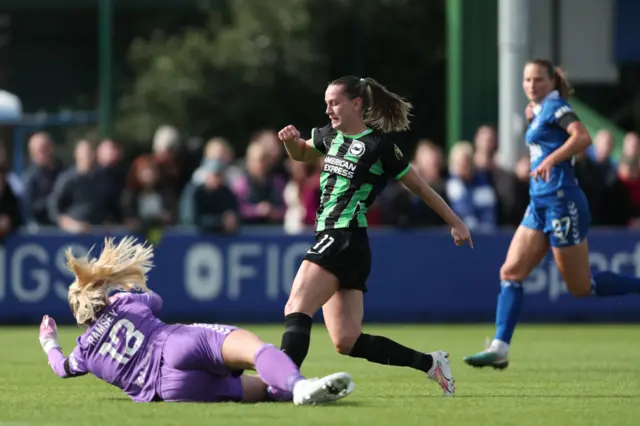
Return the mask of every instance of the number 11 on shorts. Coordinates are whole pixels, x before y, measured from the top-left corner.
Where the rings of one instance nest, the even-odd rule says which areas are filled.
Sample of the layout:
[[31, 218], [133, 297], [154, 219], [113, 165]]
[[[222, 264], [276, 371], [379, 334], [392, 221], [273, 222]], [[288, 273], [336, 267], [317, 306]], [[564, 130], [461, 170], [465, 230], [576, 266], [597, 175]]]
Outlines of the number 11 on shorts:
[[310, 252], [315, 253], [321, 254], [322, 253], [334, 243], [335, 239], [327, 234], [324, 234], [320, 240], [311, 248]]

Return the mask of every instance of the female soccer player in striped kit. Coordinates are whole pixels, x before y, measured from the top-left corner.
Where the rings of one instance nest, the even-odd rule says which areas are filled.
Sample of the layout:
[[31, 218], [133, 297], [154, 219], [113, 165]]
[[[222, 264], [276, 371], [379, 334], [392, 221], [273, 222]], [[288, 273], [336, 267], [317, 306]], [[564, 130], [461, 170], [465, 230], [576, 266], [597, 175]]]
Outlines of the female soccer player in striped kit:
[[320, 206], [316, 216], [316, 244], [308, 251], [294, 280], [289, 299], [285, 308], [285, 328], [281, 347], [299, 367], [308, 353], [313, 315], [322, 307], [325, 323], [338, 353], [386, 365], [410, 367], [423, 372], [431, 379], [437, 382], [447, 396], [454, 394], [454, 383], [451, 375], [447, 351], [424, 353], [408, 348], [385, 337], [362, 333], [362, 325], [364, 309], [363, 296], [371, 267], [371, 255], [367, 233], [366, 212], [390, 178], [399, 180], [449, 224], [455, 244], [461, 245], [467, 242], [472, 245], [469, 231], [463, 222], [411, 167], [388, 133], [408, 129], [411, 104], [372, 79], [347, 76], [331, 82], [325, 91], [326, 113], [332, 122], [321, 128], [313, 129], [311, 140], [301, 139], [298, 130], [290, 125], [278, 132], [292, 160], [311, 162], [324, 155], [324, 165], [320, 180], [322, 193]]
[[640, 293], [640, 279], [605, 271], [591, 276], [587, 236], [590, 220], [589, 206], [585, 195], [578, 184], [574, 172], [574, 158], [591, 144], [591, 138], [568, 102], [571, 90], [561, 70], [545, 59], [535, 59], [528, 62], [524, 68], [523, 88], [531, 102], [527, 108], [527, 114], [530, 122], [526, 135], [526, 142], [530, 152], [531, 168], [530, 191], [530, 204], [521, 223], [514, 236], [500, 272], [501, 288], [498, 298], [496, 314], [496, 335], [486, 350], [464, 358], [466, 363], [475, 367], [489, 366], [499, 369], [505, 368], [509, 365], [508, 354], [511, 341], [523, 304], [523, 282], [544, 257], [551, 246], [556, 264], [570, 293], [577, 297], [597, 296], [602, 297]]
[[[52, 318], [45, 316], [40, 327], [40, 342], [53, 371], [61, 378], [79, 377], [89, 373], [123, 390], [134, 402], [164, 401], [169, 402], [212, 402], [235, 401], [239, 402], [276, 401], [292, 401], [297, 405], [307, 405], [333, 401], [348, 395], [354, 388], [349, 374], [338, 373], [319, 379], [308, 380], [302, 377], [296, 365], [283, 353], [272, 345], [266, 344], [252, 333], [231, 326], [215, 324], [166, 325], [155, 316], [162, 307], [162, 300], [157, 294], [149, 292], [146, 286], [146, 274], [151, 266], [152, 249], [135, 243], [133, 238], [125, 238], [117, 246], [109, 239], [98, 259], [76, 259], [67, 251], [68, 264], [76, 279], [69, 289], [68, 296], [70, 307], [79, 325], [88, 327], [85, 333], [77, 339], [77, 345], [66, 359], [57, 341], [56, 323]], [[119, 288], [127, 290], [139, 288], [147, 292], [143, 294], [119, 293], [109, 298], [107, 292]], [[257, 370], [259, 376], [243, 375], [245, 369]]]

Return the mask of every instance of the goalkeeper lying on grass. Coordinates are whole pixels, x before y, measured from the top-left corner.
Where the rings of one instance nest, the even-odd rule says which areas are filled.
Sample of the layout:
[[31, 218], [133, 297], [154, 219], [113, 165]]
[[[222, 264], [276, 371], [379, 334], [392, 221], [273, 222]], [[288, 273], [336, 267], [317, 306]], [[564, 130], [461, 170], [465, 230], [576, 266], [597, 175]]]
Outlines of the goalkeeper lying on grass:
[[[251, 332], [231, 326], [214, 324], [166, 325], [156, 317], [163, 304], [161, 297], [146, 288], [146, 273], [151, 269], [152, 248], [137, 244], [133, 238], [125, 238], [117, 245], [110, 239], [106, 240], [104, 249], [97, 259], [75, 258], [68, 250], [67, 255], [68, 266], [77, 278], [69, 288], [68, 301], [77, 323], [88, 328], [77, 340], [77, 345], [66, 359], [57, 341], [57, 331], [54, 319], [45, 315], [40, 327], [40, 342], [53, 371], [61, 378], [77, 377], [89, 373], [121, 389], [133, 400], [139, 402], [165, 401], [170, 402], [225, 402], [292, 401], [297, 405], [309, 405], [333, 401], [349, 395], [355, 387], [348, 373], [337, 373], [318, 379], [305, 379], [287, 355], [270, 344], [266, 344]], [[128, 291], [138, 287], [147, 292], [140, 294], [126, 292], [108, 296], [112, 290], [121, 289]], [[259, 376], [242, 374], [244, 370], [256, 370]]]

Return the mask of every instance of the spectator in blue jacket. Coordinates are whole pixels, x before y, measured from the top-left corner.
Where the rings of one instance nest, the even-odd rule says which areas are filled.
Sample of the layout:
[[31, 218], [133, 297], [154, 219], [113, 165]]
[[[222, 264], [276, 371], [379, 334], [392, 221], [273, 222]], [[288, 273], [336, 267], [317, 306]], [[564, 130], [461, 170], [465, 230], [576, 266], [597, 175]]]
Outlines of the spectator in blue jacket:
[[474, 152], [472, 144], [466, 141], [455, 144], [450, 151], [449, 160], [450, 176], [446, 185], [446, 194], [452, 208], [465, 222], [470, 230], [487, 230], [494, 229], [497, 225], [498, 200], [494, 189], [484, 174], [476, 170], [474, 166]]

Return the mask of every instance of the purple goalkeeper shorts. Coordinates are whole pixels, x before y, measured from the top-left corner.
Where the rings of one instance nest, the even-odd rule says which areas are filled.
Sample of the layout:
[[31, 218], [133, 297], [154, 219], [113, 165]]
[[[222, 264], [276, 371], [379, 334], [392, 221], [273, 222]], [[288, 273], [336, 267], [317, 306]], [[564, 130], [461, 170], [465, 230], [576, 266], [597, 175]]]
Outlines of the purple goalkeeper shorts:
[[194, 324], [180, 327], [169, 335], [163, 349], [160, 376], [157, 392], [162, 400], [168, 402], [210, 402], [241, 401], [243, 396], [241, 380], [242, 371], [231, 371], [224, 363], [221, 352], [222, 346], [225, 339], [237, 327], [215, 324]]

